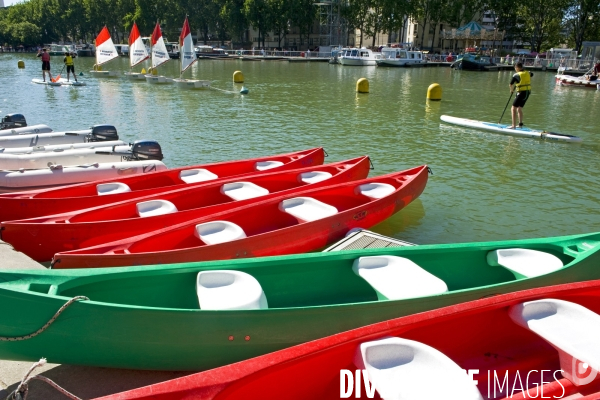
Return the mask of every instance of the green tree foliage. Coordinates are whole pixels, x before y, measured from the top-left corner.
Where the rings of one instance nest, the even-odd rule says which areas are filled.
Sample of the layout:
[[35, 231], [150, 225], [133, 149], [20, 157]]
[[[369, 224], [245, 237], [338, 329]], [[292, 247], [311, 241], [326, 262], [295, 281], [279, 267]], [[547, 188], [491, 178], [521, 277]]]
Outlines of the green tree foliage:
[[566, 11], [565, 25], [570, 33], [569, 42], [577, 52], [580, 52], [583, 41], [590, 40], [598, 40], [600, 31], [600, 0], [571, 0], [568, 4]]
[[520, 35], [523, 42], [531, 43], [531, 51], [540, 52], [562, 42], [561, 31], [562, 22], [567, 5], [567, 0], [529, 0], [526, 2], [520, 2], [518, 9], [518, 16], [522, 22], [520, 29]]

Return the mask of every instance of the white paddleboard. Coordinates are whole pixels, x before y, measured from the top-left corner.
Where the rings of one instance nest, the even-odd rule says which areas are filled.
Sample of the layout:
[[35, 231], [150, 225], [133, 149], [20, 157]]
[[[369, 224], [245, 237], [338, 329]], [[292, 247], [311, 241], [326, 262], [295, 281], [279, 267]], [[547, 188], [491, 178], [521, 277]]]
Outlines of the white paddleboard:
[[49, 80], [44, 81], [44, 80], [37, 78], [32, 79], [32, 81], [33, 83], [46, 85], [53, 86], [61, 86], [61, 83], [59, 82], [52, 82]]
[[518, 127], [514, 129], [510, 129], [510, 125], [487, 122], [454, 117], [446, 115], [441, 115], [441, 120], [447, 123], [465, 127], [480, 129], [494, 132], [512, 136], [532, 138], [552, 141], [571, 142], [580, 142], [583, 140], [580, 137], [558, 133], [531, 129], [527, 127]]
[[64, 78], [60, 78], [59, 81], [61, 85], [81, 86], [86, 86], [86, 83], [84, 82], [71, 80], [67, 81], [68, 80]]

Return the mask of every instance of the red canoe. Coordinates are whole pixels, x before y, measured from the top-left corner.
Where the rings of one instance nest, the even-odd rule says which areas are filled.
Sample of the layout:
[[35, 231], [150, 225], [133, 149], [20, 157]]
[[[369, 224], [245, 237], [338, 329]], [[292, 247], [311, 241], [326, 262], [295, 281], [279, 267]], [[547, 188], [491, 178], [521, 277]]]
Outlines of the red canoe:
[[421, 194], [429, 178], [427, 165], [408, 170], [352, 182], [316, 189], [306, 189], [295, 193], [258, 202], [232, 210], [193, 220], [142, 235], [102, 245], [56, 254], [53, 259], [53, 268], [82, 268], [161, 264], [254, 257], [298, 253], [313, 251], [341, 238], [351, 229], [357, 227], [368, 228], [386, 219], [407, 205]]
[[267, 170], [271, 172], [323, 164], [325, 154], [321, 147], [280, 155], [183, 167], [150, 173], [125, 176], [132, 172], [128, 170], [123, 171], [123, 177], [117, 181], [110, 179], [66, 186], [57, 188], [0, 195], [0, 221], [16, 220], [56, 214], [144, 196], [212, 180], [222, 179], [237, 176], [262, 173]]
[[[565, 379], [560, 371], [571, 368], [568, 355], [586, 346], [598, 358], [600, 347], [597, 337], [600, 308], [600, 280], [533, 289], [501, 295], [390, 320], [334, 335], [223, 367], [101, 398], [101, 400], [152, 399], [212, 399], [216, 400], [380, 398], [381, 392], [393, 393], [397, 390], [417, 389], [417, 395], [402, 397], [408, 399], [496, 399], [555, 398], [600, 399], [600, 375], [591, 369], [580, 368], [577, 378]], [[365, 378], [370, 388], [374, 379], [377, 390], [371, 398], [367, 396]], [[356, 390], [357, 369], [361, 372], [360, 397]], [[561, 365], [558, 348], [562, 350], [567, 365]], [[582, 306], [588, 309], [586, 318], [579, 318]], [[478, 383], [476, 388], [467, 374], [468, 369]], [[528, 327], [521, 326], [522, 319], [529, 322]], [[352, 373], [354, 388], [349, 384]]]
[[136, 236], [256, 202], [259, 195], [261, 200], [299, 191], [308, 188], [317, 188], [366, 178], [369, 172], [369, 158], [366, 156], [316, 167], [312, 166], [289, 171], [268, 173], [250, 177], [246, 177], [241, 180], [237, 177], [179, 189], [102, 206], [55, 215], [15, 221], [2, 222], [0, 233], [3, 240], [13, 245], [15, 249], [40, 262], [50, 261], [55, 253], [88, 247]]

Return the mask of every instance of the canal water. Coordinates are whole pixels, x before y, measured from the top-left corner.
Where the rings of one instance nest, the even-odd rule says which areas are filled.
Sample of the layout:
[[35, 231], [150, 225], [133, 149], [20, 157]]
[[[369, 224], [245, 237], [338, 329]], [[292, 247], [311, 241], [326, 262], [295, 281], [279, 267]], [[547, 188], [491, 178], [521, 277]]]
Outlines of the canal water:
[[[83, 71], [87, 87], [48, 87], [31, 83], [31, 78], [41, 78], [41, 62], [32, 55], [2, 54], [0, 58], [0, 114], [22, 112], [30, 124], [46, 123], [56, 130], [84, 129], [94, 124], [114, 124], [124, 140], [155, 139], [162, 145], [167, 166], [174, 167], [288, 152], [322, 145], [330, 155], [327, 161], [336, 161], [366, 154], [371, 155], [375, 168], [371, 176], [428, 164], [434, 171], [422, 196], [403, 211], [372, 229], [377, 232], [421, 244], [510, 239], [582, 233], [600, 230], [600, 91], [555, 86], [552, 72], [537, 72], [532, 79], [533, 92], [524, 110], [526, 126], [581, 136], [582, 144], [550, 143], [532, 139], [515, 138], [442, 124], [439, 119], [442, 114], [497, 122], [509, 97], [508, 84], [512, 72], [485, 72], [455, 71], [448, 68], [394, 69], [332, 65], [325, 63], [291, 63], [283, 61], [200, 60], [185, 77], [210, 80], [213, 87], [221, 90], [183, 91], [171, 85], [159, 86], [117, 78], [100, 80], [89, 76], [94, 58], [80, 58], [75, 61], [77, 72]], [[426, 88], [435, 81], [443, 87], [442, 102], [426, 103]], [[238, 95], [241, 85], [232, 83], [232, 73], [237, 70], [243, 71], [249, 95]], [[159, 68], [160, 74], [178, 77], [179, 62], [174, 60]], [[104, 70], [128, 71], [128, 59], [120, 58], [105, 65]], [[355, 94], [355, 83], [362, 76], [370, 81], [370, 94]], [[52, 57], [53, 73], [60, 71], [63, 57]], [[25, 60], [26, 69], [17, 69], [17, 59]], [[502, 121], [510, 121], [510, 109]]]

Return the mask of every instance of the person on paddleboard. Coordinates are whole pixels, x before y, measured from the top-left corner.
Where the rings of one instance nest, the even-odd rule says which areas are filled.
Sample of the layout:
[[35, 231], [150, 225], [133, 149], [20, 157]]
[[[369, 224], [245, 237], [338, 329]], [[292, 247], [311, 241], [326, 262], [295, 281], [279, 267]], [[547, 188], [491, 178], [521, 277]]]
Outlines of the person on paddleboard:
[[522, 62], [517, 62], [514, 67], [516, 72], [512, 78], [509, 85], [511, 94], [516, 90], [517, 91], [516, 96], [511, 109], [512, 117], [512, 125], [509, 129], [515, 129], [517, 126], [516, 121], [518, 116], [519, 121], [518, 126], [523, 127], [523, 108], [530, 95], [531, 89], [531, 78], [534, 74], [524, 70]]
[[47, 71], [50, 80], [52, 80], [52, 76], [50, 72], [50, 56], [46, 48], [43, 48], [41, 52], [39, 51], [38, 50], [37, 57], [41, 57], [42, 62], [42, 66], [43, 80], [45, 83], [46, 79], [46, 73]]
[[65, 52], [64, 63], [66, 67], [67, 73], [67, 81], [71, 80], [70, 79], [70, 72], [73, 72], [72, 73], [76, 83], [77, 82], [76, 73], [75, 75], [73, 58], [70, 52]]

